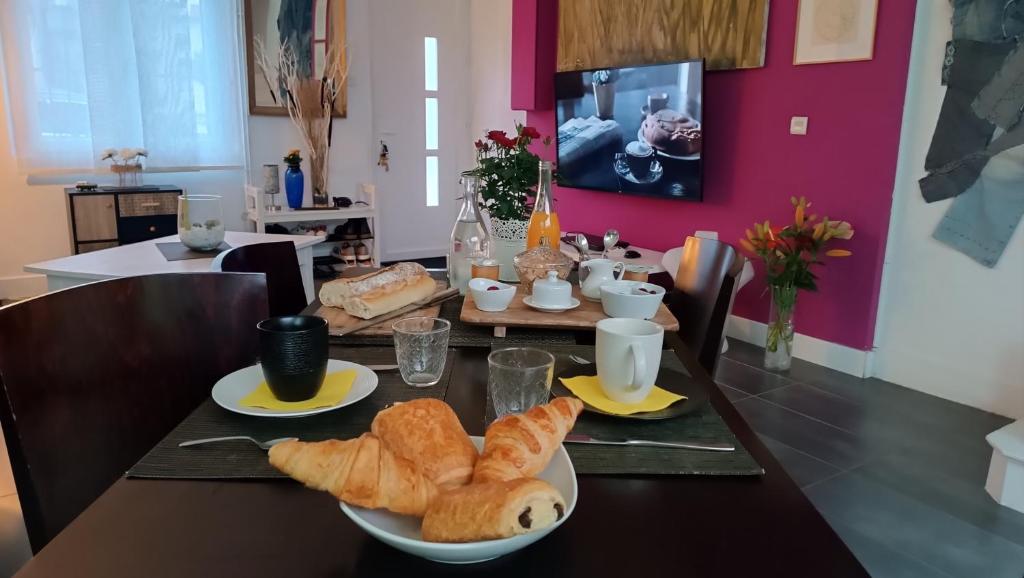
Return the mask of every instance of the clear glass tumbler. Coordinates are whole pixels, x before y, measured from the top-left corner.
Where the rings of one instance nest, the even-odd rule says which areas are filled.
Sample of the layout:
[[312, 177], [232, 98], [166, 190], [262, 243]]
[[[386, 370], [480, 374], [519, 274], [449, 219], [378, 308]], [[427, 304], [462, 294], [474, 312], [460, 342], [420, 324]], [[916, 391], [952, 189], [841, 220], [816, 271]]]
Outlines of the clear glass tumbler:
[[400, 320], [392, 325], [398, 365], [403, 379], [407, 384], [416, 387], [425, 387], [437, 384], [440, 380], [444, 369], [451, 324], [447, 320], [427, 317], [414, 317]]
[[489, 372], [488, 383], [489, 392], [497, 418], [510, 414], [524, 412], [533, 407], [547, 402], [549, 398], [555, 358], [549, 352], [533, 348], [510, 348], [493, 351], [488, 357]]

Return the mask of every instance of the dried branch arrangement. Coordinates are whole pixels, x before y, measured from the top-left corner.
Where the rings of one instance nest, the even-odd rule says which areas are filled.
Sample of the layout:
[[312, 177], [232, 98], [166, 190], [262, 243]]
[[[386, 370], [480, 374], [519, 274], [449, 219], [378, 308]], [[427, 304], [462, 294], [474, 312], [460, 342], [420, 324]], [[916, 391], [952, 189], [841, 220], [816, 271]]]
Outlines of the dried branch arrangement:
[[327, 187], [329, 154], [332, 138], [335, 106], [347, 79], [348, 67], [341, 55], [332, 50], [327, 53], [323, 73], [320, 78], [313, 78], [302, 71], [296, 55], [289, 43], [282, 46], [276, 63], [269, 60], [261, 38], [256, 37], [254, 58], [275, 102], [284, 106], [306, 145], [310, 164], [314, 206], [328, 206], [329, 196]]

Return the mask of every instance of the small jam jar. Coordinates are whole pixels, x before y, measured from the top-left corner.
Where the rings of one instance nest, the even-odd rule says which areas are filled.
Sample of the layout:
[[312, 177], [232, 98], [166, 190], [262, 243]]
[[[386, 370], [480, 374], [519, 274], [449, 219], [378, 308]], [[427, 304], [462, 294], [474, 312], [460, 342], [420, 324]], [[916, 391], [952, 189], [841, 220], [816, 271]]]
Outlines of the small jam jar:
[[483, 278], [490, 279], [495, 281], [499, 281], [499, 265], [496, 259], [480, 259], [473, 262], [471, 269], [471, 278]]

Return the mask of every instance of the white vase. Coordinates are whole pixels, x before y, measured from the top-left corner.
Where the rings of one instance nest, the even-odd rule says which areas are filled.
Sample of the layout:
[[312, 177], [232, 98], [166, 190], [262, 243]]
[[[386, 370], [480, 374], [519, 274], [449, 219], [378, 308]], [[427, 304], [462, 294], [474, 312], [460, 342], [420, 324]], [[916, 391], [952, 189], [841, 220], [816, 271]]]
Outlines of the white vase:
[[494, 256], [499, 265], [499, 280], [506, 282], [519, 282], [514, 266], [514, 258], [517, 254], [526, 250], [526, 235], [529, 221], [523, 220], [507, 220], [492, 218], [490, 219], [492, 231], [492, 242], [494, 249]]

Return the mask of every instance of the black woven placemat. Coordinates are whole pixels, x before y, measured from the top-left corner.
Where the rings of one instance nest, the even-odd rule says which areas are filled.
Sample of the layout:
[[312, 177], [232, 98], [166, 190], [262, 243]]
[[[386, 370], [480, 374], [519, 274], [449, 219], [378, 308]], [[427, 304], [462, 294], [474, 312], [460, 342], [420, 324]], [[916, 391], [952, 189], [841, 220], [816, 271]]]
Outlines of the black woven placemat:
[[[669, 448], [564, 444], [578, 474], [630, 474], [728, 476], [761, 476], [765, 472], [738, 440], [712, 405], [708, 402], [703, 408], [681, 417], [655, 421], [623, 419], [585, 412], [578, 419], [573, 432], [598, 437], [642, 439], [661, 441], [679, 440], [709, 442], [729, 442], [737, 448], [731, 452], [698, 451]], [[570, 353], [589, 361], [594, 361], [594, 348], [587, 346], [545, 346], [556, 358], [555, 375], [575, 362], [568, 357]], [[662, 366], [689, 375], [682, 363], [669, 349], [662, 356]], [[488, 422], [494, 419], [494, 411], [488, 394], [486, 414]]]
[[156, 243], [156, 247], [163, 255], [167, 261], [189, 260], [196, 259], [209, 259], [215, 257], [218, 253], [231, 248], [231, 246], [225, 242], [221, 242], [220, 245], [213, 250], [205, 252], [197, 251], [190, 248], [179, 242], [169, 242], [165, 243]]
[[[253, 479], [286, 477], [268, 464], [267, 453], [248, 441], [230, 441], [180, 448], [177, 443], [191, 439], [244, 435], [260, 440], [268, 440], [283, 437], [297, 437], [305, 441], [354, 438], [368, 431], [375, 415], [388, 404], [422, 397], [443, 398], [451, 377], [454, 353], [449, 351], [444, 373], [438, 385], [425, 388], [416, 388], [406, 385], [397, 371], [378, 372], [379, 383], [375, 391], [368, 397], [350, 406], [316, 415], [296, 418], [270, 418], [241, 415], [225, 410], [209, 398], [126, 473], [126, 477], [177, 479]], [[346, 359], [359, 363], [380, 363], [380, 351], [353, 349]]]

